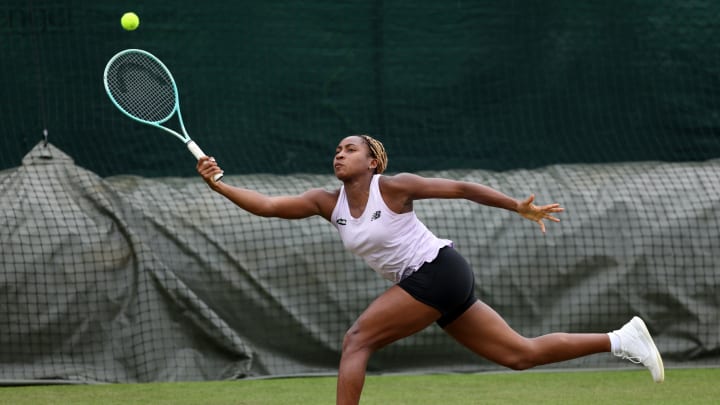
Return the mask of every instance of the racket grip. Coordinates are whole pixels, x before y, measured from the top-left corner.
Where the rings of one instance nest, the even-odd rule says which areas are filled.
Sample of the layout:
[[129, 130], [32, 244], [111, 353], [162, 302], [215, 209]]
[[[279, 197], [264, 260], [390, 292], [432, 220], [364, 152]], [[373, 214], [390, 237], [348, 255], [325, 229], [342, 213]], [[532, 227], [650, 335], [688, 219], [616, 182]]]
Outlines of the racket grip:
[[194, 141], [191, 140], [186, 143], [187, 148], [191, 151], [190, 152], [199, 160], [201, 158], [206, 156], [206, 155]]
[[[198, 160], [203, 157], [207, 156], [194, 141], [190, 140], [186, 144], [187, 147], [190, 151]], [[213, 177], [213, 181], [217, 182], [218, 181], [222, 178], [224, 174], [222, 173], [218, 173]]]

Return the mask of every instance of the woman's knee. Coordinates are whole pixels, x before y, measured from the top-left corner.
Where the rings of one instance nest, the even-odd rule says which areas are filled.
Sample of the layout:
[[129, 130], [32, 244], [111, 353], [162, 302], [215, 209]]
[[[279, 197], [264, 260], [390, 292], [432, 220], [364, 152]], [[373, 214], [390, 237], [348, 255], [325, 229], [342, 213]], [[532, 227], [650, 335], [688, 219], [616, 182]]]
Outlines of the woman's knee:
[[498, 363], [513, 370], [524, 370], [532, 368], [538, 365], [538, 355], [537, 346], [532, 339], [524, 338], [524, 344], [520, 347], [508, 352], [503, 356], [498, 359]]
[[345, 333], [343, 340], [342, 350], [343, 354], [361, 351], [372, 351], [372, 341], [364, 331], [360, 322], [358, 321], [351, 326]]
[[504, 365], [509, 368], [517, 371], [526, 370], [531, 368], [535, 366], [535, 363], [530, 360], [526, 358], [520, 357], [512, 359], [505, 364]]

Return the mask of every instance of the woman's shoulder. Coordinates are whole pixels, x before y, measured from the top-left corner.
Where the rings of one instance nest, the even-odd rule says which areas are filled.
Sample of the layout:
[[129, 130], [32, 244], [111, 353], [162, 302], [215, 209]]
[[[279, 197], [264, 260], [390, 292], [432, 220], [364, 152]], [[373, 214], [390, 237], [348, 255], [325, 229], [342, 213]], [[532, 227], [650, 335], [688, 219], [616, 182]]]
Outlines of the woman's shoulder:
[[380, 175], [379, 183], [383, 188], [392, 189], [400, 188], [401, 189], [406, 187], [415, 184], [423, 179], [421, 176], [411, 173], [402, 172], [392, 175]]
[[303, 194], [308, 198], [310, 198], [319, 202], [322, 201], [336, 201], [340, 193], [340, 189], [330, 190], [325, 189], [321, 188], [313, 188], [308, 190]]
[[319, 209], [323, 217], [329, 218], [336, 205], [340, 193], [340, 189], [328, 190], [321, 188], [314, 188], [303, 193], [304, 197], [314, 202]]
[[400, 214], [407, 212], [412, 211], [413, 207], [412, 202], [414, 198], [413, 196], [418, 188], [422, 187], [422, 177], [411, 173], [399, 173], [391, 176], [383, 175], [379, 180], [379, 188], [385, 203], [393, 212]]

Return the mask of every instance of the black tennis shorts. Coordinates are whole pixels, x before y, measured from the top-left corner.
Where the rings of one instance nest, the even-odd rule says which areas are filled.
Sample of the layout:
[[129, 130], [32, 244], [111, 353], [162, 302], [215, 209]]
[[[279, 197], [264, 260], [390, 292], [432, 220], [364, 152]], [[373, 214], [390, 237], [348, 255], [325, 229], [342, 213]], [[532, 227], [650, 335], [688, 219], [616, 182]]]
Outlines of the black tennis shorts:
[[456, 319], [478, 300], [474, 294], [474, 275], [468, 263], [454, 248], [447, 246], [440, 250], [437, 257], [431, 262], [423, 264], [419, 269], [397, 284], [400, 287], [417, 300], [438, 310], [442, 315], [436, 322], [442, 329]]

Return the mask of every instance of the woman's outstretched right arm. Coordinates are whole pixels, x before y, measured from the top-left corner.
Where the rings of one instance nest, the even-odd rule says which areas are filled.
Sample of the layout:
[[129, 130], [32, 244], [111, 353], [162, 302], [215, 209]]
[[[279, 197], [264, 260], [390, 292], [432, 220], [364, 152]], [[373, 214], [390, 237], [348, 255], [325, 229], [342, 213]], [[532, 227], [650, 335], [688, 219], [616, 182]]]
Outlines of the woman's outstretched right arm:
[[333, 193], [320, 189], [312, 189], [295, 196], [268, 196], [255, 191], [229, 185], [221, 181], [215, 182], [212, 178], [217, 174], [223, 172], [212, 157], [203, 157], [198, 160], [197, 170], [207, 184], [215, 191], [224, 196], [244, 210], [256, 215], [266, 217], [275, 217], [289, 219], [298, 219], [319, 215], [329, 220], [336, 198]]

